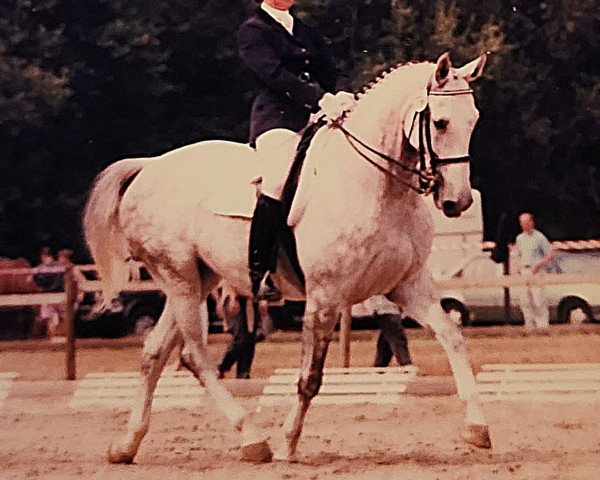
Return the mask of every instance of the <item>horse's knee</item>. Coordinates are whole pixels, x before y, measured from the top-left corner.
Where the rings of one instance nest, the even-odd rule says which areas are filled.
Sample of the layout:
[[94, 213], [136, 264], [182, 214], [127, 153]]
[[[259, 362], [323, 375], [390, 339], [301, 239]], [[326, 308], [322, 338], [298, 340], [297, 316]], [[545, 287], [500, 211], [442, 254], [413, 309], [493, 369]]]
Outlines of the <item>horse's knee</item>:
[[298, 394], [307, 399], [311, 399], [315, 397], [318, 393], [322, 382], [322, 375], [313, 374], [309, 374], [307, 379], [301, 378], [298, 383]]
[[435, 329], [436, 338], [442, 343], [449, 346], [453, 351], [460, 352], [466, 352], [467, 348], [466, 343], [464, 337], [457, 326], [452, 322], [447, 322], [437, 329]]
[[180, 353], [180, 363], [182, 367], [183, 367], [192, 373], [194, 373], [193, 365], [189, 357], [189, 354], [185, 355], [182, 353]]
[[187, 350], [185, 348], [181, 351], [180, 356], [180, 358], [183, 365], [187, 368], [193, 371], [197, 370], [197, 362], [194, 361], [194, 357], [191, 351]]
[[154, 367], [160, 359], [160, 352], [152, 351], [146, 351], [142, 354], [141, 369], [141, 373], [146, 376], [150, 375], [154, 369]]

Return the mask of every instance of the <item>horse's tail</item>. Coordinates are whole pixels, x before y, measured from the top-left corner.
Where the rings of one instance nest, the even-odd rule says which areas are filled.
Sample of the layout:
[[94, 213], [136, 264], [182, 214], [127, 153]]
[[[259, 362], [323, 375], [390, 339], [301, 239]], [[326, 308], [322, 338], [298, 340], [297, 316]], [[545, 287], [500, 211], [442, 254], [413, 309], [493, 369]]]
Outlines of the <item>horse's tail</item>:
[[85, 207], [83, 217], [83, 229], [86, 242], [95, 263], [102, 287], [104, 307], [114, 300], [129, 280], [128, 258], [130, 254], [126, 238], [122, 230], [118, 216], [118, 210], [124, 193], [130, 183], [141, 170], [147, 160], [141, 159], [126, 159], [112, 164], [99, 174], [96, 178]]

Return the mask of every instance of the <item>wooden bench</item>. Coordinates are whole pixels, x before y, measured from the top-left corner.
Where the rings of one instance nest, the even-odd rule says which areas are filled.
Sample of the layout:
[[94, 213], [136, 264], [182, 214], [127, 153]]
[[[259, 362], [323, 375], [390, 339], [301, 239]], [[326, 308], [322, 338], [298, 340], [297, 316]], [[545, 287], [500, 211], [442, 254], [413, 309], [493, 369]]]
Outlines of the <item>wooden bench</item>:
[[478, 389], [482, 399], [489, 400], [564, 401], [600, 401], [600, 363], [574, 363], [572, 364], [494, 364], [484, 365], [481, 372], [476, 377]]
[[[388, 404], [398, 403], [401, 394], [406, 393], [407, 383], [414, 379], [417, 371], [414, 366], [408, 367], [396, 367], [380, 368], [370, 367], [348, 368], [324, 368], [323, 382], [318, 395], [312, 402], [316, 404], [342, 404], [365, 403]], [[296, 400], [299, 369], [277, 369], [274, 374], [268, 380], [259, 403], [262, 406], [291, 403]]]
[[[87, 374], [85, 378], [78, 382], [78, 386], [70, 403], [70, 407], [76, 409], [111, 408], [130, 409], [137, 394], [140, 383], [140, 372], [118, 372], [116, 373], [95, 373]], [[165, 371], [159, 380], [154, 395], [153, 406], [154, 410], [163, 410], [173, 408], [179, 408], [196, 407], [202, 405], [205, 393], [205, 389], [199, 385], [198, 381], [188, 372]]]

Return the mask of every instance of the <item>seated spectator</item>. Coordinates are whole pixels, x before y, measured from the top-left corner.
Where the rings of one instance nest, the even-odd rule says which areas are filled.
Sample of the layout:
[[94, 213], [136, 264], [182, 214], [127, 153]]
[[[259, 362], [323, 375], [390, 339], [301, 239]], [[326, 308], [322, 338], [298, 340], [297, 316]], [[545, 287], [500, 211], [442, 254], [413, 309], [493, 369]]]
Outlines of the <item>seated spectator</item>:
[[[40, 253], [40, 263], [36, 269], [36, 273], [33, 278], [35, 283], [45, 292], [60, 292], [64, 290], [64, 274], [61, 270], [65, 271], [63, 265], [55, 259], [49, 247], [44, 247]], [[59, 328], [61, 324], [61, 320], [64, 315], [64, 304], [42, 304], [40, 310], [40, 317], [38, 321], [46, 330], [46, 335], [49, 340], [53, 342], [60, 342], [64, 341], [64, 336], [59, 335]]]

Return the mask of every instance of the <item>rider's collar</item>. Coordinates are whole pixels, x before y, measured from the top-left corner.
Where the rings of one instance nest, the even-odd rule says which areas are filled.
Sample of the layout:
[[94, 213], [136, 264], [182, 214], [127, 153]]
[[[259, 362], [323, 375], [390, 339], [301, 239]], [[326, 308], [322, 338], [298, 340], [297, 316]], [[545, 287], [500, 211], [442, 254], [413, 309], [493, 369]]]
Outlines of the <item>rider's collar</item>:
[[263, 1], [259, 7], [263, 10], [276, 21], [280, 24], [291, 34], [293, 30], [294, 19], [288, 10], [279, 10], [272, 7], [268, 5]]

